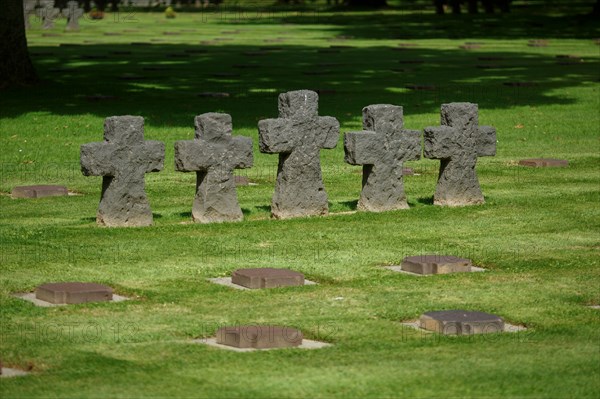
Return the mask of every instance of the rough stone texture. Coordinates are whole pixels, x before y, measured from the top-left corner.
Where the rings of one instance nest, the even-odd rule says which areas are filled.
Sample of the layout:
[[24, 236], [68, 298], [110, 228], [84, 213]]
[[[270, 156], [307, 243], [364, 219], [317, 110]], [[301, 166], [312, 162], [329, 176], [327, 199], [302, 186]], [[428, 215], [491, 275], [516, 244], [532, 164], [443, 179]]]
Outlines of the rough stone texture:
[[421, 154], [421, 131], [403, 129], [403, 107], [385, 104], [363, 107], [363, 132], [350, 132], [344, 135], [345, 162], [354, 165], [363, 165], [363, 178], [361, 195], [357, 206], [357, 210], [371, 211], [376, 212], [408, 208], [406, 197], [403, 185], [403, 161], [418, 160]]
[[232, 277], [232, 283], [240, 285], [249, 288], [256, 289], [292, 286], [300, 286], [304, 285], [304, 275], [298, 272], [286, 269], [266, 268], [252, 268], [248, 269], [239, 269], [233, 272]]
[[68, 191], [66, 187], [57, 185], [34, 185], [30, 186], [18, 186], [13, 188], [11, 192], [12, 198], [38, 198], [56, 196], [64, 196], [68, 195]]
[[51, 283], [40, 285], [36, 290], [36, 298], [48, 302], [55, 304], [74, 304], [92, 302], [111, 301], [113, 296], [112, 288], [104, 285], [93, 283], [70, 282], [66, 283]]
[[232, 221], [239, 221], [244, 218], [238, 202], [235, 182], [233, 174], [233, 169], [250, 168], [253, 163], [252, 142], [251, 138], [238, 136], [232, 138], [232, 120], [230, 115], [218, 113], [206, 113], [195, 117], [195, 140], [175, 142], [175, 170], [185, 172], [196, 172], [196, 193], [192, 211], [194, 222], [205, 223]]
[[279, 118], [262, 120], [258, 123], [260, 151], [264, 153], [279, 153], [279, 163], [275, 191], [272, 201], [272, 215], [276, 218], [286, 218], [328, 214], [327, 196], [322, 179], [320, 160], [320, 149], [325, 148], [333, 149], [337, 144], [339, 133], [339, 123], [334, 117], [318, 117], [318, 95], [315, 91], [302, 90], [279, 94]]
[[569, 163], [568, 160], [559, 159], [543, 158], [533, 158], [531, 159], [525, 159], [519, 161], [519, 165], [523, 166], [536, 167], [568, 167]]
[[104, 128], [104, 135], [105, 141], [85, 144], [81, 146], [81, 161], [82, 173], [87, 176], [103, 176], [102, 194], [97, 215], [97, 224], [107, 226], [147, 226], [152, 224], [152, 212], [145, 191], [144, 174], [151, 172], [157, 172], [163, 169], [165, 148], [164, 143], [157, 141], [144, 141], [144, 119], [139, 116], [114, 116], [105, 119]]
[[40, 8], [36, 8], [36, 14], [42, 21], [42, 29], [47, 30], [54, 28], [54, 22], [58, 17], [60, 13], [60, 8], [54, 8], [54, 0], [40, 0]]
[[504, 322], [502, 318], [496, 315], [476, 311], [454, 310], [447, 310], [445, 311], [436, 311], [424, 313], [420, 318], [419, 322], [421, 328], [447, 335], [466, 335], [502, 332], [504, 329]]
[[80, 28], [78, 20], [84, 15], [84, 11], [81, 7], [80, 9], [77, 1], [67, 1], [67, 8], [62, 9], [62, 13], [67, 19], [67, 23], [66, 30], [71, 31], [79, 31]]
[[217, 343], [239, 348], [246, 348], [265, 349], [274, 348], [297, 347], [302, 344], [303, 336], [301, 331], [292, 327], [243, 325], [241, 326], [222, 327], [217, 332]]
[[421, 255], [417, 256], [404, 257], [401, 266], [402, 270], [405, 271], [420, 274], [444, 274], [458, 272], [471, 272], [471, 261], [472, 260], [453, 256], [435, 255]]
[[441, 105], [441, 127], [425, 127], [424, 132], [424, 157], [441, 160], [439, 175], [434, 200], [434, 205], [449, 206], [459, 206], [481, 204], [485, 202], [480, 188], [475, 169], [477, 158], [481, 156], [494, 156], [496, 152], [496, 129], [490, 126], [478, 126], [478, 104], [466, 103], [452, 103]]

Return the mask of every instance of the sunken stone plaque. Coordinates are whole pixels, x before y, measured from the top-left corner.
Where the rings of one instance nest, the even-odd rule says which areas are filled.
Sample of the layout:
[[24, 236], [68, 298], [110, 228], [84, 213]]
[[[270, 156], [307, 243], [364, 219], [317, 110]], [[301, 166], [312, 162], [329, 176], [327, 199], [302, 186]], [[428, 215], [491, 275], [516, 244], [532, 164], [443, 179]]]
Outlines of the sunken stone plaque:
[[315, 91], [301, 90], [279, 94], [278, 102], [279, 118], [260, 120], [258, 124], [260, 152], [279, 155], [279, 161], [276, 184], [271, 207], [272, 216], [279, 219], [305, 216], [324, 215], [328, 213], [327, 195], [323, 184], [320, 160], [320, 150], [324, 148], [333, 149], [337, 144], [339, 133], [339, 123], [335, 118], [327, 116], [323, 117], [318, 115], [318, 95]]
[[62, 186], [54, 185], [34, 185], [32, 186], [20, 186], [14, 187], [11, 193], [12, 198], [38, 198], [56, 196], [64, 196], [68, 195], [68, 191], [66, 187]]
[[471, 260], [453, 256], [431, 255], [421, 255], [419, 256], [410, 256], [403, 259], [401, 266], [402, 270], [405, 271], [420, 274], [445, 274], [459, 272], [471, 272]]
[[278, 326], [259, 326], [251, 325], [243, 326], [222, 327], [217, 332], [217, 343], [238, 348], [244, 348], [265, 349], [278, 348], [297, 347], [301, 345], [303, 340], [303, 335], [301, 331], [295, 328]]
[[36, 290], [36, 298], [48, 302], [55, 304], [76, 304], [90, 302], [96, 302], [111, 301], [113, 296], [112, 288], [104, 285], [93, 283], [71, 282], [65, 283], [51, 283], [40, 285]]
[[425, 127], [424, 132], [424, 158], [441, 160], [436, 191], [434, 197], [434, 204], [442, 206], [460, 206], [481, 204], [485, 202], [479, 183], [475, 169], [478, 157], [485, 156], [494, 156], [496, 152], [496, 129], [490, 126], [478, 126], [478, 104], [466, 103], [451, 103], [441, 105], [441, 127]]
[[271, 288], [293, 286], [300, 286], [304, 285], [304, 275], [298, 272], [286, 269], [268, 268], [251, 268], [247, 269], [239, 269], [233, 272], [232, 277], [232, 283], [252, 289]]
[[238, 136], [232, 137], [232, 120], [230, 115], [221, 113], [206, 113], [195, 117], [195, 140], [175, 142], [175, 170], [183, 172], [196, 172], [196, 192], [192, 211], [193, 221], [200, 223], [235, 221], [241, 221], [244, 217], [238, 202], [235, 180], [233, 174], [234, 169], [249, 168], [253, 165], [252, 138]]
[[426, 312], [420, 317], [419, 322], [421, 328], [439, 333], [445, 335], [467, 335], [502, 332], [504, 329], [504, 321], [500, 316], [477, 311], [455, 310], [447, 310], [445, 311], [438, 311]]
[[159, 171], [163, 169], [165, 147], [162, 141], [144, 141], [144, 119], [139, 116], [114, 116], [105, 119], [104, 126], [104, 135], [105, 141], [85, 144], [81, 146], [81, 165], [82, 173], [86, 176], [103, 176], [102, 191], [101, 198], [97, 214], [97, 224], [107, 226], [147, 226], [152, 224], [153, 218], [149, 202], [146, 195], [144, 177], [146, 173]]
[[559, 159], [543, 158], [534, 158], [532, 159], [525, 159], [519, 161], [519, 165], [523, 166], [534, 167], [568, 167], [569, 163], [568, 160]]
[[421, 131], [403, 129], [403, 107], [385, 104], [363, 107], [363, 132], [350, 132], [344, 135], [345, 162], [354, 165], [363, 165], [363, 176], [362, 189], [357, 208], [361, 210], [376, 212], [408, 208], [403, 182], [403, 161], [418, 160], [421, 154]]

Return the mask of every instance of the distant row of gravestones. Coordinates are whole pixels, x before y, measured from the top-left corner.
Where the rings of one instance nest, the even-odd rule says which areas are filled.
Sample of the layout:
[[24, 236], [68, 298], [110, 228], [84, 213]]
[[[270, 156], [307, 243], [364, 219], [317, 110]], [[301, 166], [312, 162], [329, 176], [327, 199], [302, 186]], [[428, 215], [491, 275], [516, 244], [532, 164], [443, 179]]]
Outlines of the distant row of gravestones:
[[[301, 90], [279, 94], [279, 118], [262, 120], [258, 122], [260, 151], [264, 153], [279, 153], [279, 163], [271, 210], [274, 218], [288, 218], [328, 214], [328, 204], [321, 173], [320, 149], [336, 147], [340, 132], [339, 122], [333, 117], [318, 115], [318, 93], [311, 91]], [[97, 215], [97, 224], [109, 226], [146, 226], [152, 224], [152, 213], [144, 190], [144, 174], [163, 170], [165, 147], [161, 141], [144, 141], [144, 119], [139, 116], [113, 116], [106, 119], [104, 125], [104, 141], [81, 145], [81, 168], [85, 176], [103, 176], [102, 194]], [[252, 139], [233, 135], [231, 115], [219, 113], [206, 113], [195, 117], [195, 140], [175, 142], [175, 169], [182, 172], [197, 172], [196, 194], [192, 214], [194, 221], [204, 223], [242, 220], [243, 215], [238, 202], [233, 170], [252, 167], [253, 162]], [[403, 161], [420, 159], [422, 132], [403, 129], [403, 108], [395, 105], [370, 105], [363, 109], [363, 131], [346, 133], [344, 137], [345, 161], [353, 165], [363, 165], [363, 186], [357, 209], [375, 212], [408, 208], [402, 179]], [[424, 157], [442, 160], [433, 204], [445, 206], [461, 206], [485, 203], [474, 168], [478, 157], [496, 155], [496, 130], [492, 127], [478, 125], [478, 105], [469, 103], [449, 103], [441, 106], [441, 126], [424, 128]]]
[[31, 15], [36, 15], [42, 22], [42, 29], [48, 30], [54, 28], [54, 21], [62, 15], [67, 19], [67, 23], [66, 30], [71, 31], [79, 31], [79, 20], [84, 14], [84, 10], [80, 8], [77, 1], [71, 1], [67, 2], [67, 7], [61, 10], [54, 7], [54, 0], [25, 0], [23, 3], [25, 27], [27, 30], [31, 29], [31, 24], [29, 19]]

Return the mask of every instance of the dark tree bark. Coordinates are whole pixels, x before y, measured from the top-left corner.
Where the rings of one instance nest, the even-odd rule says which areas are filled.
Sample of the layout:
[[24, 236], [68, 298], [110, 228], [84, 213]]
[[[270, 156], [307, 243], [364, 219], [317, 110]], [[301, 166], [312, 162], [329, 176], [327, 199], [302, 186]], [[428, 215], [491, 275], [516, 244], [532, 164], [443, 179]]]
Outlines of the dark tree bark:
[[490, 14], [494, 13], [494, 5], [493, 0], [482, 0], [482, 4], [485, 11], [485, 12]]
[[461, 12], [461, 1], [459, 0], [450, 0], [450, 5], [452, 9], [452, 13], [455, 14], [460, 14]]
[[436, 14], [441, 15], [445, 14], [444, 13], [444, 9], [443, 4], [444, 6], [444, 0], [434, 0], [434, 4], [436, 9]]
[[9, 0], [2, 2], [2, 13], [0, 13], [0, 56], [0, 88], [5, 88], [11, 86], [24, 86], [33, 84], [39, 82], [28, 52], [25, 28], [23, 2], [20, 0]]
[[468, 0], [468, 11], [470, 14], [474, 14], [478, 13], [478, 7], [477, 5], [478, 1], [476, 0]]
[[597, 0], [594, 6], [592, 13], [592, 15], [596, 16], [600, 15], [600, 0]]
[[502, 13], [506, 13], [510, 12], [510, 0], [497, 0], [497, 3], [498, 7]]

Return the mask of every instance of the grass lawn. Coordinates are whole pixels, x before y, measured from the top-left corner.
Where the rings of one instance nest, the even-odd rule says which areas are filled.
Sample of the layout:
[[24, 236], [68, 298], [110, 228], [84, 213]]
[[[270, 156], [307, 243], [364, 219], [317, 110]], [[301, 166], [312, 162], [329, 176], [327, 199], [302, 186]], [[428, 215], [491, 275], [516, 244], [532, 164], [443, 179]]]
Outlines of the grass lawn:
[[[435, 16], [430, 10], [324, 13], [180, 13], [169, 21], [160, 13], [107, 14], [103, 21], [82, 20], [80, 32], [63, 32], [64, 19], [47, 35], [34, 20], [28, 39], [33, 61], [43, 81], [39, 87], [1, 92], [0, 246], [0, 356], [5, 366], [32, 370], [31, 376], [0, 380], [1, 398], [48, 397], [226, 397], [600, 397], [600, 311], [588, 306], [600, 304], [599, 217], [600, 170], [599, 113], [600, 27], [590, 19], [576, 16], [577, 8], [516, 9], [511, 15]], [[324, 179], [330, 202], [330, 216], [270, 221], [270, 206], [278, 157], [258, 152], [257, 121], [277, 114], [277, 93], [297, 89], [320, 89], [320, 114], [337, 117], [344, 132], [361, 129], [361, 109], [368, 104], [390, 103], [404, 106], [405, 127], [413, 129], [439, 125], [439, 108], [443, 102], [466, 101], [479, 103], [479, 124], [497, 127], [497, 157], [479, 158], [477, 170], [487, 204], [460, 209], [432, 206], [439, 161], [423, 160], [406, 163], [418, 173], [404, 179], [410, 210], [381, 213], [353, 213], [361, 188], [361, 168], [345, 164], [342, 138], [335, 149], [321, 152]], [[154, 226], [147, 228], [98, 228], [95, 223], [102, 178], [82, 176], [79, 166], [79, 146], [102, 138], [104, 117], [128, 114], [145, 117], [145, 138], [166, 142], [165, 170], [146, 175], [146, 187], [154, 215]], [[214, 111], [232, 114], [235, 134], [254, 138], [254, 168], [238, 172], [257, 184], [237, 189], [245, 222], [203, 225], [190, 223], [195, 176], [174, 171], [173, 142], [193, 138], [193, 116]], [[218, 327], [237, 323], [290, 325], [301, 329], [307, 338], [330, 342], [334, 346], [314, 351], [291, 350], [236, 353], [190, 343], [193, 338], [213, 336]], [[427, 311], [459, 308], [492, 312], [528, 329], [520, 333], [451, 338], [420, 334], [401, 325]], [[133, 301], [41, 308], [10, 296], [46, 282], [73, 280], [106, 283]], [[226, 276], [239, 267], [287, 267], [301, 272], [320, 285], [262, 291], [239, 291], [208, 283], [206, 278]], [[394, 273], [381, 266], [399, 264], [406, 255], [441, 253], [468, 257], [488, 272], [420, 277]], [[78, 196], [15, 201], [9, 195], [13, 186], [30, 184], [65, 184]], [[566, 158], [569, 168], [536, 169], [517, 166], [518, 159], [535, 157]], [[229, 92], [230, 98], [198, 98], [198, 92]], [[529, 47], [531, 39], [548, 40], [547, 47]], [[420, 91], [405, 88], [412, 84], [436, 87]], [[527, 86], [508, 86], [508, 82], [528, 82]], [[461, 49], [466, 41], [480, 48]]]

